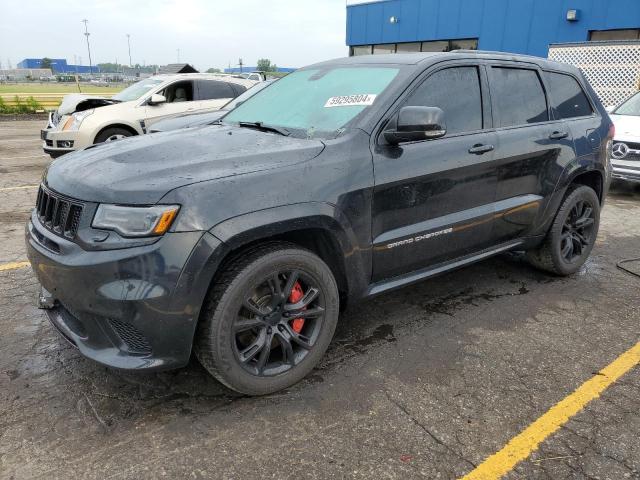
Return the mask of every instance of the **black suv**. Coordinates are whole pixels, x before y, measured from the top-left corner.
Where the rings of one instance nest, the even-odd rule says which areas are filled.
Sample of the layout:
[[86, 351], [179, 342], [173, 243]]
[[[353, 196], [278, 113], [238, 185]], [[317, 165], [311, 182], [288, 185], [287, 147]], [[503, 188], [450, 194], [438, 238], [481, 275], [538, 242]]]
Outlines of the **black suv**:
[[489, 52], [460, 51], [441, 54], [403, 54], [345, 58], [317, 64], [296, 71], [237, 107], [215, 125], [132, 138], [89, 148], [54, 161], [46, 171], [26, 233], [28, 255], [43, 289], [40, 300], [54, 326], [87, 357], [114, 368], [147, 370], [182, 367], [193, 351], [209, 372], [230, 388], [248, 394], [265, 394], [293, 385], [312, 370], [329, 346], [341, 309], [350, 301], [370, 297], [509, 250], [525, 250], [533, 265], [562, 276], [577, 272], [592, 250], [598, 229], [600, 212], [610, 181], [609, 151], [614, 128], [590, 86], [576, 68], [542, 59]]

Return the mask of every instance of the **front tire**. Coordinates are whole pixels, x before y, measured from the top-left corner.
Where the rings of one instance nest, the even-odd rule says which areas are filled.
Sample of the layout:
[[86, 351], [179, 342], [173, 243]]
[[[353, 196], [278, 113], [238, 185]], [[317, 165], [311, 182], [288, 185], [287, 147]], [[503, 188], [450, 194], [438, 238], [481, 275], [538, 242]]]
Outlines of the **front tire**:
[[284, 389], [300, 381], [316, 366], [324, 354], [334, 334], [339, 314], [339, 298], [337, 284], [328, 266], [316, 254], [287, 243], [271, 243], [248, 252], [229, 264], [215, 281], [205, 303], [198, 327], [194, 347], [196, 356], [202, 365], [221, 383], [238, 392], [250, 395], [264, 395]]
[[537, 248], [527, 252], [527, 257], [531, 264], [540, 269], [562, 276], [570, 275], [578, 271], [585, 262], [593, 249], [598, 232], [600, 216], [600, 203], [596, 192], [588, 186], [576, 186], [570, 187], [542, 244]]
[[95, 139], [94, 144], [109, 142], [129, 137], [133, 135], [130, 131], [122, 128], [115, 127], [111, 127], [104, 130], [97, 135]]

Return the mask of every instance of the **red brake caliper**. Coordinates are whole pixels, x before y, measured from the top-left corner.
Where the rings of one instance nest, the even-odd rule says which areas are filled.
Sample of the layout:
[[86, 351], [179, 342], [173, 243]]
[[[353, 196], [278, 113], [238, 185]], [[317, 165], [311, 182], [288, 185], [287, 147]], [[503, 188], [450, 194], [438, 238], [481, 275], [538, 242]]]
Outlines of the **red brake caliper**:
[[[300, 301], [304, 295], [304, 293], [300, 284], [297, 280], [292, 289], [291, 293], [289, 297], [289, 302], [296, 303]], [[305, 320], [302, 318], [297, 318], [292, 320], [291, 326], [293, 331], [298, 334], [301, 332], [304, 325]]]

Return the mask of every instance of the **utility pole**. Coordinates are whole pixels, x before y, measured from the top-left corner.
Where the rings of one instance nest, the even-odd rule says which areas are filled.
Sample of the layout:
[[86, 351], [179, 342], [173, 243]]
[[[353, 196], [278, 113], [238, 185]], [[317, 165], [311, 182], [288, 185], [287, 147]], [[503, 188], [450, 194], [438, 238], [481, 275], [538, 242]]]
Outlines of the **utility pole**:
[[243, 71], [243, 62], [242, 58], [239, 58], [239, 61], [240, 73], [244, 72]]
[[84, 34], [86, 38], [88, 53], [89, 57], [90, 75], [92, 72], [92, 63], [90, 49], [89, 37], [90, 33], [88, 31], [88, 19], [83, 19], [82, 22], [84, 23], [85, 27], [85, 32]]
[[129, 62], [129, 66], [132, 67], [131, 53], [130, 44], [130, 34], [126, 34], [128, 43]]

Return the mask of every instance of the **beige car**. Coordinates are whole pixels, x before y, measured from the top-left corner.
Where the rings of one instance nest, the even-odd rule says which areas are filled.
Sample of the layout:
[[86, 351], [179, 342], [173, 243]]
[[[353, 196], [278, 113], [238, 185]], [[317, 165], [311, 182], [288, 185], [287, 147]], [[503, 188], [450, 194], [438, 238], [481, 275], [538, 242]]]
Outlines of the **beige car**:
[[215, 111], [256, 83], [256, 81], [230, 76], [207, 74], [178, 74], [174, 75], [158, 75], [139, 81], [110, 98], [77, 94], [65, 96], [59, 108], [50, 114], [47, 127], [41, 131], [44, 151], [54, 158], [69, 152], [83, 149], [91, 145], [146, 133], [150, 125], [162, 119], [187, 113]]

